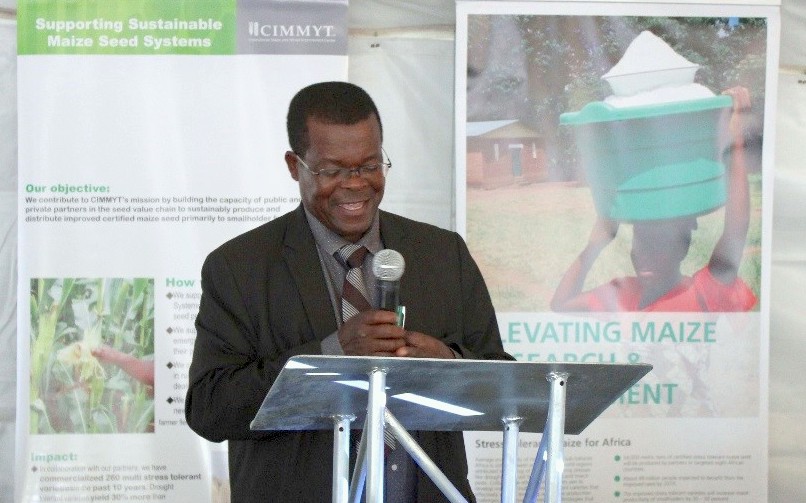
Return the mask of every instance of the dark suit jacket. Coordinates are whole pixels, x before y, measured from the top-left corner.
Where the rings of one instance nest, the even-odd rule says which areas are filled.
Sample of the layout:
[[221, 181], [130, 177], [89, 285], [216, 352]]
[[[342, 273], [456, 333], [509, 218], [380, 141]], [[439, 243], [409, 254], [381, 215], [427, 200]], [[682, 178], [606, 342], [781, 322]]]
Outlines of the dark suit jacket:
[[[208, 255], [202, 269], [202, 298], [196, 323], [197, 333], [185, 406], [188, 425], [201, 436], [212, 441], [229, 440], [230, 476], [233, 502], [329, 502], [331, 495], [333, 433], [329, 431], [279, 432], [250, 432], [249, 424], [283, 365], [292, 355], [321, 354], [321, 340], [338, 329], [314, 240], [301, 207], [226, 243]], [[380, 212], [380, 232], [385, 247], [400, 251], [407, 263], [400, 287], [401, 303], [407, 306], [406, 328], [438, 337], [468, 359], [511, 359], [502, 346], [494, 312], [484, 281], [463, 240], [455, 233], [388, 213]], [[420, 445], [459, 489], [471, 500], [463, 438], [460, 432], [419, 432]], [[446, 501], [434, 484], [421, 473], [418, 480], [418, 502]]]

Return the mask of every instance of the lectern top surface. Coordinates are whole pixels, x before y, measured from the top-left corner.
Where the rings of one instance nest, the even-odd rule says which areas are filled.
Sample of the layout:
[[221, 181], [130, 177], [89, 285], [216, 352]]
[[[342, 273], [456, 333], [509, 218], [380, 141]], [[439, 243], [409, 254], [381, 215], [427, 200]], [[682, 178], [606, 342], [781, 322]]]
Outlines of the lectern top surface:
[[353, 428], [362, 427], [366, 413], [370, 372], [380, 370], [386, 373], [387, 408], [407, 430], [447, 431], [501, 430], [503, 417], [521, 417], [520, 431], [542, 432], [547, 418], [551, 386], [547, 376], [553, 373], [568, 374], [563, 380], [566, 393], [566, 434], [578, 434], [633, 384], [652, 369], [650, 364], [548, 363], [452, 359], [429, 359], [333, 356], [295, 356], [287, 362], [266, 397], [251, 426], [253, 430], [301, 430], [332, 429], [334, 416], [354, 416]]

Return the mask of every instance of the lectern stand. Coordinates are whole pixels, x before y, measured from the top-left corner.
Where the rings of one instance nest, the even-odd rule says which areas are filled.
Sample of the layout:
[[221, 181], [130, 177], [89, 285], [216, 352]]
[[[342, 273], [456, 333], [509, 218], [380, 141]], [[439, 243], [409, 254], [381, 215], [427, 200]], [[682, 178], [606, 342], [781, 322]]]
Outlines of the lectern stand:
[[[633, 384], [652, 369], [648, 364], [538, 363], [529, 362], [329, 356], [298, 356], [290, 359], [280, 373], [251, 424], [252, 430], [299, 430], [334, 429], [333, 503], [357, 503], [365, 483], [368, 503], [383, 502], [383, 451], [385, 426], [451, 502], [466, 502], [462, 496], [407, 432], [411, 430], [436, 431], [486, 431], [504, 429], [501, 503], [514, 503], [517, 487], [517, 436], [520, 431], [544, 432], [523, 502], [535, 502], [541, 481], [545, 478], [545, 502], [559, 503], [561, 494], [564, 433], [578, 434]], [[350, 429], [363, 428], [356, 466], [348, 487]]]

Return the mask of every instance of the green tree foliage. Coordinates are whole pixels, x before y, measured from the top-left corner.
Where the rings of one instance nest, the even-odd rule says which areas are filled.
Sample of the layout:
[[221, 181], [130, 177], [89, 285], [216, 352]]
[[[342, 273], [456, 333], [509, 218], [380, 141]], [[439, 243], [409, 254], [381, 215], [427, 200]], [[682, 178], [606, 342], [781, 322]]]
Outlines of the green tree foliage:
[[[602, 16], [477, 15], [468, 17], [468, 121], [516, 119], [544, 134], [551, 179], [559, 180], [576, 178], [574, 147], [567, 132], [558, 127], [560, 113], [580, 110], [587, 103], [604, 99], [612, 92], [601, 76], [619, 61], [631, 41], [645, 29], [665, 40], [679, 54], [700, 66], [694, 80], [717, 93], [732, 86], [744, 86], [751, 90], [756, 123], [763, 124], [763, 102], [765, 93], [766, 41], [766, 18], [632, 17]], [[763, 135], [759, 128], [756, 134], [759, 143]]]

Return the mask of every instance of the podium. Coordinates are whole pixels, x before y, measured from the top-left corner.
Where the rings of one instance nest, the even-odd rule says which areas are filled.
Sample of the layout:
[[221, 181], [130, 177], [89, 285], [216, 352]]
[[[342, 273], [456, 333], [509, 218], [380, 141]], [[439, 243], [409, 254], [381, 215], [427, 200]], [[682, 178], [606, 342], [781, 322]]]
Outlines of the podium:
[[[625, 391], [651, 370], [650, 364], [549, 363], [485, 360], [336, 356], [297, 356], [288, 360], [266, 396], [251, 425], [251, 430], [299, 430], [334, 429], [333, 503], [357, 503], [366, 484], [367, 503], [383, 502], [383, 467], [384, 427], [389, 430], [423, 470], [452, 503], [467, 502], [407, 431], [503, 431], [501, 503], [514, 503], [517, 486], [517, 438], [520, 431], [543, 433], [523, 502], [535, 502], [540, 484], [545, 480], [545, 502], [560, 502], [563, 464], [563, 435], [580, 433]], [[351, 480], [349, 476], [350, 429], [363, 428], [357, 459]]]

